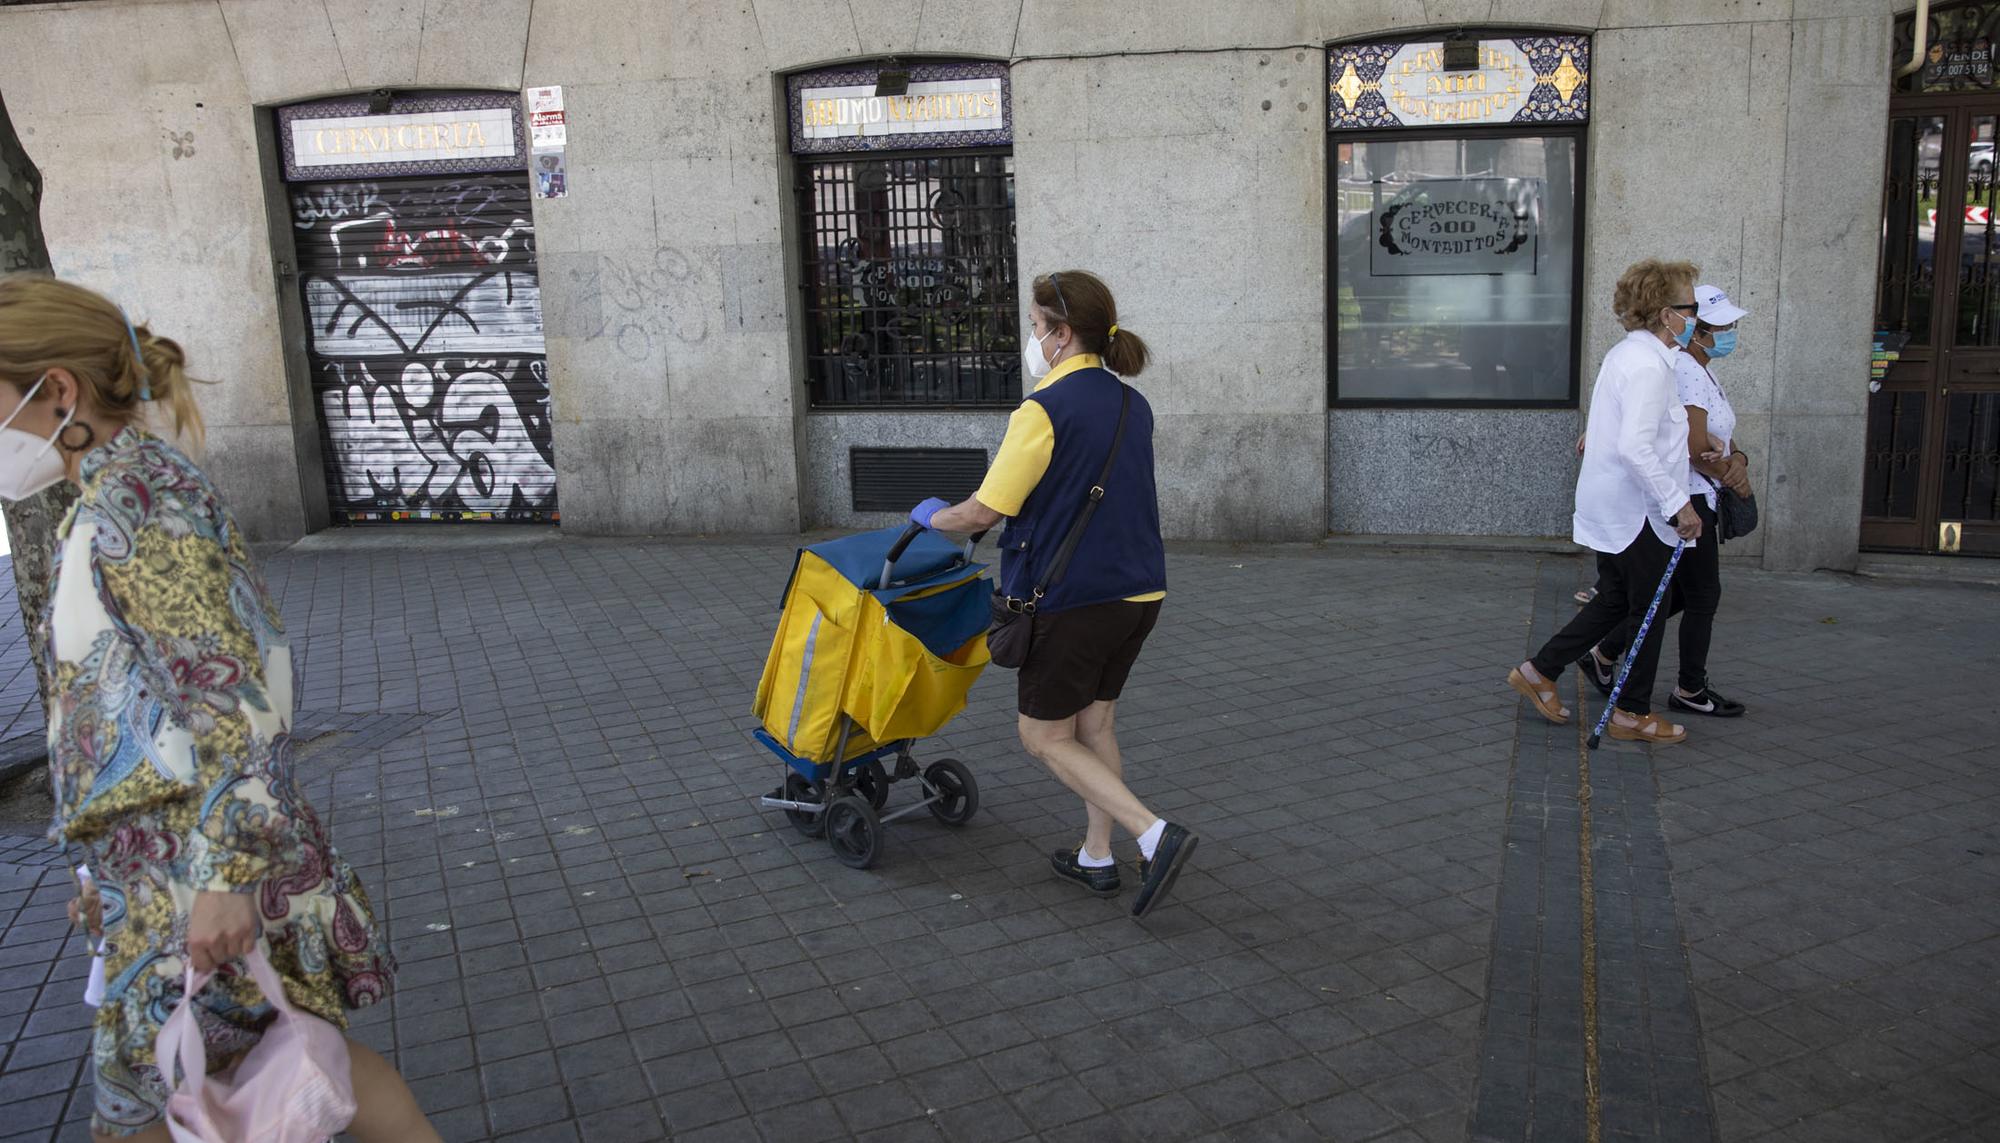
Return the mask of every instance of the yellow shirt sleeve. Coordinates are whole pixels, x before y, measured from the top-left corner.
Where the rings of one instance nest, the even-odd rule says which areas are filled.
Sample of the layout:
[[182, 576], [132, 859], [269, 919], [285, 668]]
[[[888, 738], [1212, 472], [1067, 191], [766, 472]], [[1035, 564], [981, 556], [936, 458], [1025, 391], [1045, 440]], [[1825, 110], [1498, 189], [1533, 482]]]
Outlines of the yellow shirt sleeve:
[[1004, 516], [1012, 517], [1018, 514], [1046, 472], [1053, 455], [1054, 441], [1053, 426], [1045, 410], [1038, 401], [1026, 400], [1011, 414], [1007, 431], [986, 476], [975, 497], [980, 503]]

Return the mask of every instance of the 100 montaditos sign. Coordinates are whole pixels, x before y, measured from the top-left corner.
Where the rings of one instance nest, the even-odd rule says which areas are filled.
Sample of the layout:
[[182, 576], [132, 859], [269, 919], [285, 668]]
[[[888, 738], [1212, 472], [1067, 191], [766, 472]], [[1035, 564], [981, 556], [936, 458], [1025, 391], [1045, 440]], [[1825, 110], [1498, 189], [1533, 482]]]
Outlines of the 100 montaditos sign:
[[1535, 273], [1537, 252], [1534, 208], [1542, 189], [1537, 180], [1494, 178], [1420, 180], [1376, 210], [1376, 238], [1371, 251], [1371, 274], [1382, 276]]
[[791, 148], [794, 154], [1005, 145], [1012, 142], [1009, 80], [1005, 63], [988, 62], [969, 64], [917, 64], [906, 69], [898, 86], [883, 90], [884, 69], [847, 67], [792, 76], [788, 81]]
[[1584, 36], [1548, 36], [1479, 41], [1472, 55], [1474, 67], [1448, 68], [1443, 42], [1389, 42], [1341, 45], [1329, 50], [1328, 96], [1329, 126], [1332, 130], [1537, 122], [1584, 122], [1588, 114], [1590, 44]]

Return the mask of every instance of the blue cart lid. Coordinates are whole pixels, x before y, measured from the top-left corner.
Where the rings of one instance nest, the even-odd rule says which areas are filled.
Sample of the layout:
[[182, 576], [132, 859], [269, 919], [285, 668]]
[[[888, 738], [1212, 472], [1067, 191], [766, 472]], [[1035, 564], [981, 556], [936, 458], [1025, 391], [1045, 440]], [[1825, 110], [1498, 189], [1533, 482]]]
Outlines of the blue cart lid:
[[[906, 529], [905, 525], [855, 534], [804, 548], [825, 561], [856, 587], [870, 591], [879, 590], [884, 559]], [[962, 547], [936, 532], [927, 530], [914, 539], [898, 560], [893, 571], [892, 588], [920, 586], [943, 573], [961, 569]]]

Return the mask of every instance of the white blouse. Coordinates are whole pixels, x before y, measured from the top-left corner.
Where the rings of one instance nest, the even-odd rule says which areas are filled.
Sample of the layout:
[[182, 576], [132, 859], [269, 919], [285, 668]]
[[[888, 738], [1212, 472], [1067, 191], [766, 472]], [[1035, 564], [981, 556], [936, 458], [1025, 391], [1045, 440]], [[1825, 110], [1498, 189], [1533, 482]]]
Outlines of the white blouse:
[[1659, 541], [1672, 546], [1679, 539], [1670, 521], [1688, 502], [1688, 416], [1678, 396], [1674, 370], [1681, 353], [1647, 331], [1632, 331], [1607, 353], [1594, 386], [1573, 520], [1573, 540], [1602, 553], [1616, 554], [1629, 547], [1649, 523]]
[[[1682, 353], [1676, 363], [1675, 370], [1679, 398], [1683, 406], [1699, 407], [1707, 413], [1707, 433], [1721, 442], [1724, 456], [1731, 450], [1737, 418], [1725, 394], [1709, 369], [1695, 361], [1691, 354]], [[1688, 487], [1690, 495], [1703, 495], [1711, 509], [1716, 509], [1719, 484], [1690, 464]]]

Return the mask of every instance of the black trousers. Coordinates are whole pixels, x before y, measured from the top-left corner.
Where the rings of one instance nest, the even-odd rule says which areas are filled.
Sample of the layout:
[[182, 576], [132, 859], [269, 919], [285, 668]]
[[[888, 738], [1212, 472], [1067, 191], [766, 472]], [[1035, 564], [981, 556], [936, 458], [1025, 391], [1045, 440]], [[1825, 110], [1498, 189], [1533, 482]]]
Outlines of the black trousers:
[[[1627, 548], [1615, 555], [1598, 552], [1598, 594], [1529, 660], [1541, 675], [1552, 680], [1604, 639], [1623, 629], [1628, 622], [1636, 630], [1668, 565], [1673, 549], [1659, 540], [1647, 524]], [[1664, 625], [1658, 616], [1638, 651], [1617, 707], [1640, 717], [1651, 712], [1651, 696], [1657, 670]]]
[[[1680, 657], [1678, 683], [1683, 692], [1697, 695], [1707, 684], [1706, 664], [1721, 594], [1717, 514], [1700, 495], [1692, 500], [1703, 523], [1703, 534], [1696, 547], [1684, 553], [1669, 591], [1667, 615], [1682, 615], [1679, 633]], [[1611, 660], [1622, 656], [1638, 623], [1632, 619], [1599, 645], [1600, 651]], [[1665, 616], [1656, 616], [1655, 625], [1663, 624]]]

